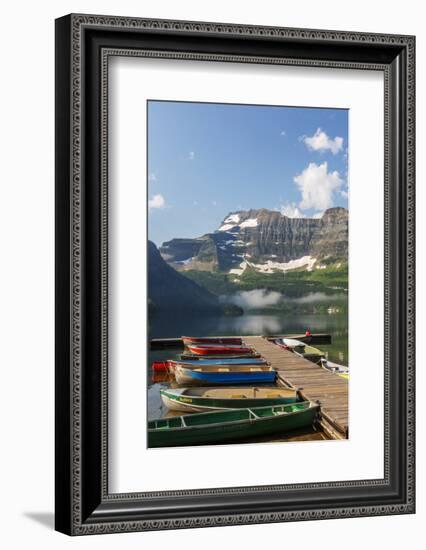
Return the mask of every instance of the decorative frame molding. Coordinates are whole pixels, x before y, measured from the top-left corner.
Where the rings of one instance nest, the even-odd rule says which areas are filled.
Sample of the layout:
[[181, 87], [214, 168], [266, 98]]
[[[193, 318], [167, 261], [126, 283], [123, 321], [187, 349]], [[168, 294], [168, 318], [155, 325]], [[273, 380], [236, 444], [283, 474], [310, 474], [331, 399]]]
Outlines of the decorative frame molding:
[[[56, 21], [56, 319], [56, 529], [71, 535], [303, 520], [414, 513], [414, 225], [415, 37], [330, 31], [84, 15], [70, 15]], [[109, 494], [107, 461], [108, 393], [107, 323], [108, 319], [108, 166], [107, 138], [108, 112], [108, 58], [116, 55], [180, 59], [363, 69], [383, 71], [385, 82], [385, 426], [384, 440], [385, 459], [383, 480], [373, 480], [145, 493]], [[175, 508], [173, 499], [187, 500], [187, 507]]]

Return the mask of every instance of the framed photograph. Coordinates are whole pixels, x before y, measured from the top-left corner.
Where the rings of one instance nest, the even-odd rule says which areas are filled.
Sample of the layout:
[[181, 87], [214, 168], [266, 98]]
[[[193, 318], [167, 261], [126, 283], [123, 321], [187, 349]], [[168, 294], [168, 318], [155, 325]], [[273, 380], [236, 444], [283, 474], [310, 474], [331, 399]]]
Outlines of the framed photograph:
[[72, 14], [56, 20], [56, 530], [74, 535], [414, 513], [414, 329], [415, 37], [407, 36]]

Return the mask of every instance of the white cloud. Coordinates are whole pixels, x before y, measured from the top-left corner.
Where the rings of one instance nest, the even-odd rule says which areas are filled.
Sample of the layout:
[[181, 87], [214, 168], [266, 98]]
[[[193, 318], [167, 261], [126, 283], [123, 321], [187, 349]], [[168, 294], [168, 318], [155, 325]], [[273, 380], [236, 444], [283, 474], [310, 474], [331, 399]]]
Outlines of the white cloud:
[[148, 176], [148, 181], [153, 182], [157, 181], [157, 178], [155, 173], [150, 173]]
[[337, 136], [333, 139], [328, 136], [325, 132], [318, 128], [313, 136], [302, 136], [302, 141], [306, 144], [309, 149], [316, 151], [325, 151], [329, 150], [335, 155], [342, 149], [344, 141], [342, 137]]
[[283, 205], [282, 205], [280, 209], [282, 215], [283, 215], [289, 218], [304, 218], [305, 216], [299, 209], [296, 205], [295, 203], [287, 203]]
[[190, 151], [188, 155], [187, 160], [191, 160], [190, 161], [194, 160], [195, 156], [195, 152], [194, 151]]
[[284, 130], [282, 130], [280, 134], [282, 136], [286, 136], [286, 131]]
[[312, 208], [322, 211], [333, 206], [333, 196], [334, 192], [339, 191], [343, 183], [338, 171], [328, 172], [328, 162], [324, 162], [319, 165], [311, 162], [301, 173], [294, 177], [294, 181], [297, 185], [302, 195], [302, 199], [298, 206], [300, 209], [305, 210]]
[[149, 199], [148, 204], [149, 210], [152, 209], [157, 209], [164, 208], [165, 204], [165, 200], [163, 196], [160, 194], [155, 194], [152, 199]]

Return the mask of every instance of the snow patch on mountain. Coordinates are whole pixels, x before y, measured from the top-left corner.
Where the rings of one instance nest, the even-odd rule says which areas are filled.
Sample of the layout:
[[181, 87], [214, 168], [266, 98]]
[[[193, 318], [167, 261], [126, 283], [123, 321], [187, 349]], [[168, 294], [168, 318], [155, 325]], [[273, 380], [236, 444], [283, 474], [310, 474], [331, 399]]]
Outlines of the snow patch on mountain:
[[232, 214], [225, 219], [222, 226], [217, 230], [224, 232], [234, 230], [234, 232], [238, 232], [241, 229], [253, 227], [258, 227], [258, 222], [257, 218], [249, 218], [239, 224], [240, 218], [239, 214]]
[[219, 231], [228, 231], [237, 227], [240, 220], [240, 215], [238, 214], [232, 214], [230, 215], [224, 219], [223, 224], [218, 230]]
[[222, 231], [228, 231], [234, 227], [235, 227], [235, 224], [224, 224], [217, 230]]
[[252, 227], [256, 227], [258, 225], [258, 221], [257, 218], [250, 218], [244, 221], [240, 224], [240, 228]]
[[305, 267], [307, 271], [311, 271], [317, 259], [310, 256], [303, 256], [303, 257], [296, 259], [290, 261], [285, 263], [276, 262], [269, 260], [263, 264], [253, 264], [253, 267], [257, 270], [263, 273], [272, 273], [275, 271], [279, 271], [286, 272], [291, 270], [300, 268]]
[[235, 268], [230, 270], [229, 272], [230, 274], [234, 274], [239, 276], [243, 274], [248, 265], [249, 264], [245, 261], [244, 261], [240, 263], [239, 268]]
[[[285, 263], [280, 262], [276, 262], [269, 260], [263, 264], [258, 264], [250, 262], [246, 259], [240, 263], [238, 268], [234, 268], [229, 271], [229, 273], [240, 277], [249, 266], [259, 272], [269, 274], [273, 273], [277, 271], [285, 272], [304, 267], [307, 271], [311, 271], [317, 259], [310, 256], [305, 256]], [[245, 258], [250, 257], [246, 253]]]
[[238, 224], [240, 220], [240, 215], [238, 214], [231, 214], [225, 219], [223, 223], [225, 224], [229, 223]]

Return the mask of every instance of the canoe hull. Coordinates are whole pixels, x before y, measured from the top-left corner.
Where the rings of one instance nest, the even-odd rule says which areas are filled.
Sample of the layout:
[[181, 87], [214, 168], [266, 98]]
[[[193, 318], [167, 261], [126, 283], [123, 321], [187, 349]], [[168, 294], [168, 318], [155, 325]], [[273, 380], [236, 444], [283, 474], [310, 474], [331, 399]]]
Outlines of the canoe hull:
[[311, 353], [304, 353], [300, 354], [297, 355], [299, 355], [305, 359], [313, 363], [318, 364], [320, 363], [322, 357], [324, 357], [324, 355], [323, 354]]
[[289, 349], [297, 355], [317, 364], [322, 361], [323, 358], [325, 358], [325, 353], [314, 347], [306, 344], [303, 342], [293, 339], [286, 338], [282, 338], [275, 341], [277, 345], [285, 349]]
[[254, 353], [238, 354], [236, 353], [232, 355], [195, 355], [191, 353], [182, 353], [179, 358], [183, 361], [192, 361], [195, 363], [196, 361], [213, 360], [217, 360], [224, 361], [227, 359], [235, 360], [233, 359], [262, 359], [261, 353]]
[[167, 360], [168, 367], [172, 369], [177, 366], [182, 366], [186, 368], [198, 368], [204, 366], [234, 367], [237, 366], [241, 367], [248, 366], [267, 365], [267, 361], [262, 358], [248, 358], [222, 359], [219, 355], [219, 357], [211, 359], [203, 359], [201, 358], [197, 361], [171, 360]]
[[239, 371], [235, 370], [230, 372], [218, 372], [198, 371], [181, 367], [175, 367], [174, 372], [177, 383], [181, 385], [222, 385], [245, 384], [270, 383], [275, 382], [276, 372], [273, 370], [259, 371]]
[[191, 344], [186, 347], [192, 354], [204, 356], [205, 355], [239, 355], [250, 354], [253, 349], [241, 346], [223, 345], [206, 345], [208, 344], [192, 345]]
[[242, 339], [238, 337], [190, 337], [182, 336], [182, 340], [185, 346], [186, 345], [208, 344], [241, 345], [242, 343]]
[[269, 397], [243, 398], [228, 398], [208, 397], [180, 394], [172, 390], [161, 390], [160, 392], [163, 403], [170, 410], [184, 412], [206, 412], [210, 410], [223, 410], [233, 408], [246, 408], [272, 406], [288, 404], [296, 402], [297, 398], [296, 391], [288, 391], [288, 396], [268, 398]]
[[322, 359], [321, 362], [322, 367], [330, 372], [343, 376], [349, 377], [349, 368], [346, 366], [335, 363], [325, 359]]
[[294, 349], [294, 353], [316, 364], [319, 364], [325, 356], [325, 353], [314, 347], [306, 345], [303, 351], [298, 351], [297, 347]]
[[[318, 409], [317, 405], [286, 415], [280, 415], [266, 418], [237, 421], [219, 422], [215, 424], [194, 426], [177, 429], [148, 429], [148, 447], [166, 447], [234, 442], [242, 439], [247, 440], [258, 437], [276, 434], [285, 434], [296, 429], [312, 426]], [[220, 411], [213, 413], [201, 413], [206, 414], [221, 415], [227, 411]], [[252, 409], [253, 413], [259, 409]]]

